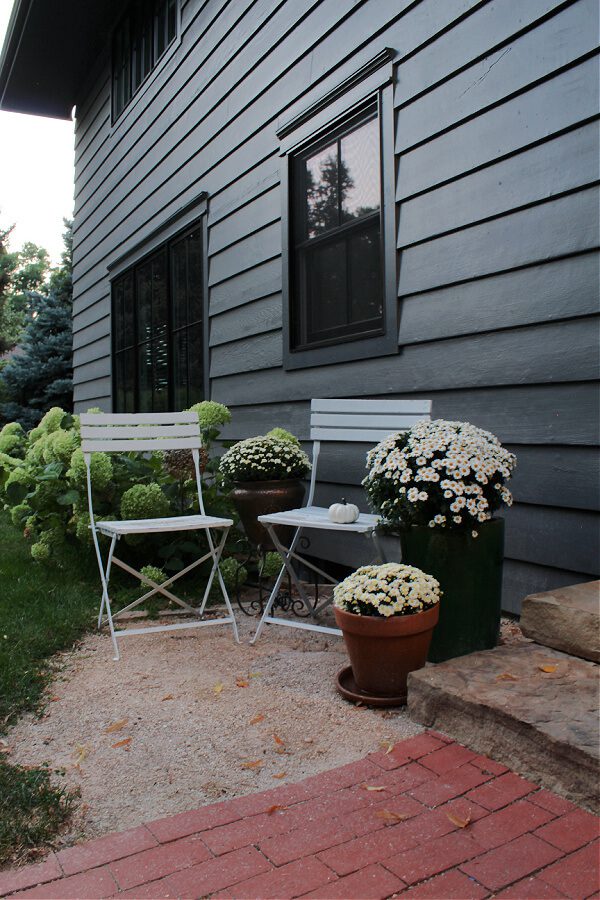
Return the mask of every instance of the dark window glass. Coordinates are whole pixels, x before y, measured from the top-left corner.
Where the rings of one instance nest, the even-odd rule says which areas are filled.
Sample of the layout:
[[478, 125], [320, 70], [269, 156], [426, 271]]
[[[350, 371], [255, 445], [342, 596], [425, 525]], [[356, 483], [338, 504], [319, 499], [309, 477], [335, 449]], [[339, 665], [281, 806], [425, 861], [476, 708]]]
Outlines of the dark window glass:
[[113, 112], [113, 120], [116, 120], [135, 93], [158, 62], [177, 34], [177, 0], [134, 0], [130, 3], [127, 13], [114, 32], [112, 58], [113, 82], [112, 102]]
[[203, 399], [203, 283], [202, 234], [199, 227], [164, 246], [114, 281], [112, 291], [113, 298], [114, 396], [116, 411], [164, 411], [184, 408]]
[[292, 281], [292, 350], [383, 332], [383, 300], [380, 209], [381, 205], [380, 150], [379, 125], [376, 109], [372, 109], [342, 128], [326, 136], [310, 149], [292, 159], [292, 195], [294, 207], [292, 219], [292, 239], [294, 246]]

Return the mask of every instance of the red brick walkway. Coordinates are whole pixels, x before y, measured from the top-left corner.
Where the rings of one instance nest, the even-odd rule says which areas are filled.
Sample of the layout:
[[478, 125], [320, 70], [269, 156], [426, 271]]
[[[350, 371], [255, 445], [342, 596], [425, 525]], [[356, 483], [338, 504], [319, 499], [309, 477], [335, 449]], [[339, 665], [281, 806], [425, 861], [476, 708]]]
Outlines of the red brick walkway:
[[439, 900], [493, 897], [541, 900], [564, 897], [580, 899], [600, 896], [598, 818], [439, 734], [429, 732], [399, 743], [391, 753], [378, 752], [365, 759], [288, 786], [204, 807], [60, 851], [36, 865], [0, 874], [0, 895], [46, 898], [206, 898], [291, 898], [301, 896], [363, 900], [401, 895]]

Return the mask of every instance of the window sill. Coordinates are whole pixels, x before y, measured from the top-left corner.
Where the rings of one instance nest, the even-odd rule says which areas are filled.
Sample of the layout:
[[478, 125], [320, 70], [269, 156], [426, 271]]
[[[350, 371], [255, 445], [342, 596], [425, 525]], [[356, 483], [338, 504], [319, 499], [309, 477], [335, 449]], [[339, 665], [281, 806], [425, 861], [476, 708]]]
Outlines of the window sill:
[[387, 333], [368, 338], [358, 338], [325, 346], [294, 350], [284, 349], [283, 370], [294, 370], [316, 366], [330, 365], [397, 354], [399, 350], [396, 329], [390, 328]]

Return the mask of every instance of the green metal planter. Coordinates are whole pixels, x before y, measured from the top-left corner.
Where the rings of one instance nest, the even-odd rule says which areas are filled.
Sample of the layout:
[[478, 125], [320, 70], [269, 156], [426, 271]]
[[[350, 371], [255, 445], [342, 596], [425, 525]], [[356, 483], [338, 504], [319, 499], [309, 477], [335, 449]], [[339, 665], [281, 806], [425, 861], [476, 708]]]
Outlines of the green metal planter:
[[470, 532], [434, 529], [420, 526], [408, 529], [400, 534], [403, 563], [416, 566], [439, 580], [443, 594], [440, 604], [439, 623], [434, 631], [428, 658], [433, 663], [496, 646], [499, 635], [504, 547], [504, 520], [498, 517], [478, 526], [479, 537], [473, 538]]

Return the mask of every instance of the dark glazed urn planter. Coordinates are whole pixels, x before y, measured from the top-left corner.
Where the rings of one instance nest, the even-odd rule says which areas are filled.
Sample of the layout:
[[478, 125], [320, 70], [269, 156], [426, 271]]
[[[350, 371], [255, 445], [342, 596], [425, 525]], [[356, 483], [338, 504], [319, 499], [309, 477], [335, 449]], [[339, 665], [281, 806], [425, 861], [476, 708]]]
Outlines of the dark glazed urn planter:
[[419, 526], [408, 529], [400, 535], [403, 563], [418, 567], [439, 580], [442, 595], [439, 622], [432, 640], [428, 658], [432, 663], [495, 647], [499, 636], [504, 548], [504, 520], [498, 517], [477, 526], [478, 538], [472, 538], [471, 532], [433, 529]]
[[[281, 480], [246, 482], [237, 482], [231, 492], [231, 497], [239, 515], [246, 534], [250, 542], [267, 550], [275, 549], [264, 526], [257, 520], [258, 516], [265, 515], [297, 508], [302, 505], [305, 491], [304, 483], [298, 479], [292, 480]], [[280, 541], [287, 546], [294, 528], [277, 526], [275, 531]]]
[[406, 702], [407, 678], [409, 673], [425, 665], [433, 631], [439, 617], [439, 603], [424, 612], [408, 615], [385, 618], [374, 616], [362, 616], [334, 607], [336, 622], [342, 631], [352, 668], [353, 679], [360, 692], [369, 697], [380, 699], [397, 698], [397, 705]]

